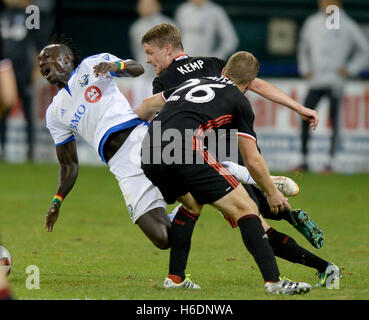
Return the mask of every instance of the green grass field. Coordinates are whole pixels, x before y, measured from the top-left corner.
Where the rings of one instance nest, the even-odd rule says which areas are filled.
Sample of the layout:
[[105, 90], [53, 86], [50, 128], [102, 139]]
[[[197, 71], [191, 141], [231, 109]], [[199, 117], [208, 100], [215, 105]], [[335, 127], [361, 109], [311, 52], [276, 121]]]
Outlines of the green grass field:
[[[164, 290], [161, 285], [167, 273], [169, 252], [157, 249], [131, 221], [115, 179], [106, 168], [81, 166], [77, 184], [64, 202], [59, 219], [52, 233], [46, 233], [43, 220], [57, 186], [57, 166], [52, 164], [11, 165], [0, 163], [0, 231], [3, 244], [12, 254], [14, 266], [9, 278], [15, 297], [19, 299], [182, 299], [203, 300], [234, 299], [238, 300], [257, 299], [305, 300], [310, 299], [369, 299], [369, 175], [327, 175], [305, 174], [301, 176], [289, 175], [300, 184], [300, 195], [289, 200], [293, 208], [305, 208], [325, 232], [325, 243], [322, 249], [316, 250], [287, 222], [269, 222], [275, 228], [294, 237], [299, 244], [344, 269], [339, 290], [322, 288], [314, 289], [306, 296], [272, 296], [265, 293], [261, 276], [251, 256], [245, 249], [238, 229], [232, 230], [223, 218], [212, 208], [206, 207], [195, 229], [187, 272], [191, 274], [191, 278], [202, 286], [201, 291], [179, 290]], [[281, 274], [289, 278], [316, 284], [315, 270], [278, 259]], [[40, 269], [40, 289], [30, 290], [26, 288], [26, 267], [34, 264]]]

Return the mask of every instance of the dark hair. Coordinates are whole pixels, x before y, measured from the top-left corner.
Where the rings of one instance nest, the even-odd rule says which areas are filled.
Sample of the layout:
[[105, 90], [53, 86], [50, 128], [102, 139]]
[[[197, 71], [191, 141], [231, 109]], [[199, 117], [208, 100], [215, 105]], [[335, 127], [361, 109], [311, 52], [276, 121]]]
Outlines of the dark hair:
[[58, 44], [67, 47], [70, 51], [73, 57], [73, 67], [76, 68], [81, 62], [80, 52], [79, 51], [73, 42], [71, 38], [67, 38], [64, 34], [54, 34], [49, 44]]

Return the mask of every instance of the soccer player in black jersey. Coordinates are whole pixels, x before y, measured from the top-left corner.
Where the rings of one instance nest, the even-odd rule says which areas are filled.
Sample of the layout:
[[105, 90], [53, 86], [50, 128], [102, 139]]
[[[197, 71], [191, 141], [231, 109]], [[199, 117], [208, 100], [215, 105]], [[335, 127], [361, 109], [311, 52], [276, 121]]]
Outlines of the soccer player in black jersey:
[[[189, 57], [184, 53], [179, 30], [170, 24], [160, 24], [151, 29], [143, 36], [142, 41], [147, 57], [147, 62], [153, 65], [158, 76], [153, 83], [153, 92], [157, 93], [177, 85], [188, 79], [204, 76], [220, 75], [225, 65], [224, 61], [214, 57]], [[324, 275], [329, 264], [301, 247], [290, 237], [272, 228], [262, 219], [263, 226], [267, 233], [275, 254], [280, 257], [295, 263], [300, 263], [317, 269], [320, 274]], [[181, 206], [176, 217], [189, 220], [187, 224], [193, 226], [186, 228], [173, 222], [174, 229], [182, 229], [179, 231], [173, 230], [181, 235], [180, 249], [172, 246], [171, 254], [170, 273], [181, 275], [175, 279], [179, 282], [184, 279], [184, 267], [187, 260], [193, 228], [200, 212], [192, 209], [194, 216], [191, 220], [185, 217], [184, 210]], [[273, 101], [284, 105], [299, 113], [304, 120], [309, 121], [312, 128], [316, 128], [319, 121], [315, 111], [304, 107], [267, 82], [256, 78], [250, 83], [248, 88]], [[259, 205], [259, 210], [265, 217], [277, 220], [284, 218], [296, 227], [314, 246], [319, 247], [322, 243], [315, 242], [310, 231], [315, 225], [309, 224], [309, 228], [296, 222], [287, 210], [277, 215], [272, 214], [263, 192], [257, 188], [245, 185], [246, 189], [255, 202]], [[306, 217], [304, 211], [294, 210], [294, 214]], [[178, 267], [176, 261], [182, 261], [182, 267]]]
[[[238, 143], [244, 162], [254, 179], [264, 191], [271, 210], [276, 213], [291, 207], [280, 191], [275, 187], [266, 164], [260, 154], [256, 142], [256, 135], [253, 128], [254, 115], [250, 104], [244, 95], [250, 82], [255, 78], [258, 71], [258, 62], [252, 54], [245, 52], [238, 52], [231, 57], [227, 65], [228, 74], [238, 81], [233, 82], [225, 77], [187, 80], [182, 86], [163, 92], [162, 97], [167, 101], [162, 110], [151, 124], [142, 146], [142, 167], [146, 175], [160, 190], [168, 203], [173, 203], [177, 200], [182, 203], [185, 215], [190, 214], [189, 209], [196, 207], [200, 210], [202, 205], [210, 204], [237, 222], [245, 245], [253, 256], [263, 277], [267, 292], [292, 294], [308, 292], [311, 288], [310, 284], [281, 280], [274, 254], [259, 218], [258, 207], [240, 184], [217, 159], [210, 147], [210, 133], [214, 132], [216, 137], [220, 129], [237, 129]], [[167, 164], [164, 151], [170, 141], [155, 142], [154, 137], [159, 126], [160, 133], [170, 129], [176, 129], [180, 134], [180, 138], [176, 142], [173, 153], [179, 152], [181, 156], [178, 163]], [[188, 145], [186, 137], [190, 128], [194, 131], [193, 137]], [[165, 287], [173, 287], [173, 280], [169, 276], [164, 283]], [[185, 162], [189, 153], [192, 163]], [[177, 224], [184, 224], [177, 217]], [[152, 161], [159, 156], [159, 162]], [[178, 236], [173, 232], [172, 237]]]

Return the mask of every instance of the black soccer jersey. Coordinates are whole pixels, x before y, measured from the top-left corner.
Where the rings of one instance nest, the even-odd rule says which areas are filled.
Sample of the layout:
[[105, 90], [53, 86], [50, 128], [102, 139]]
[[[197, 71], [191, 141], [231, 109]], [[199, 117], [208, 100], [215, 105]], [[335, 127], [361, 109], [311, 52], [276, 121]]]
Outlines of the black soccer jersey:
[[206, 77], [207, 76], [220, 76], [223, 68], [225, 67], [226, 63], [224, 60], [219, 59], [215, 57], [189, 57], [186, 55], [182, 55], [175, 58], [169, 67], [159, 76], [154, 79], [153, 84], [153, 94], [155, 94], [163, 91], [177, 86], [189, 79]]
[[[224, 151], [234, 135], [242, 135], [256, 141], [256, 135], [253, 129], [254, 115], [249, 101], [227, 77], [208, 77], [200, 79], [191, 79], [174, 88], [165, 91], [161, 94], [166, 103], [158, 115], [151, 123], [142, 145], [142, 168], [145, 174], [160, 190], [165, 200], [169, 203], [173, 203], [176, 198], [189, 192], [199, 204], [212, 203], [223, 197], [237, 187], [240, 183], [220, 164], [219, 147]], [[218, 143], [221, 136], [225, 137], [221, 144]], [[235, 150], [238, 150], [236, 141]], [[229, 132], [235, 128], [234, 132]]]
[[242, 135], [256, 141], [256, 135], [253, 128], [254, 114], [248, 99], [242, 94], [232, 81], [225, 77], [208, 77], [200, 79], [190, 79], [179, 86], [165, 91], [161, 94], [166, 102], [163, 108], [150, 126], [149, 131], [152, 135], [153, 125], [159, 121], [162, 132], [167, 129], [174, 128], [178, 130], [185, 136], [186, 129], [190, 129], [204, 131], [212, 129], [216, 131], [221, 128], [228, 129], [238, 129], [238, 135]]

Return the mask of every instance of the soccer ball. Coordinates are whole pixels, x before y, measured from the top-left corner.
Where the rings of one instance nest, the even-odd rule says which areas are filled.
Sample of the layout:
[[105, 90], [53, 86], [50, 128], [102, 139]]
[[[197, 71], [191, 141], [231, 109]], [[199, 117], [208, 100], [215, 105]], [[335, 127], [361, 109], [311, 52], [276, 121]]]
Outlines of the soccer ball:
[[12, 267], [12, 260], [11, 256], [9, 252], [5, 247], [1, 246], [0, 247], [0, 268], [4, 268], [6, 274], [9, 275], [11, 271]]

